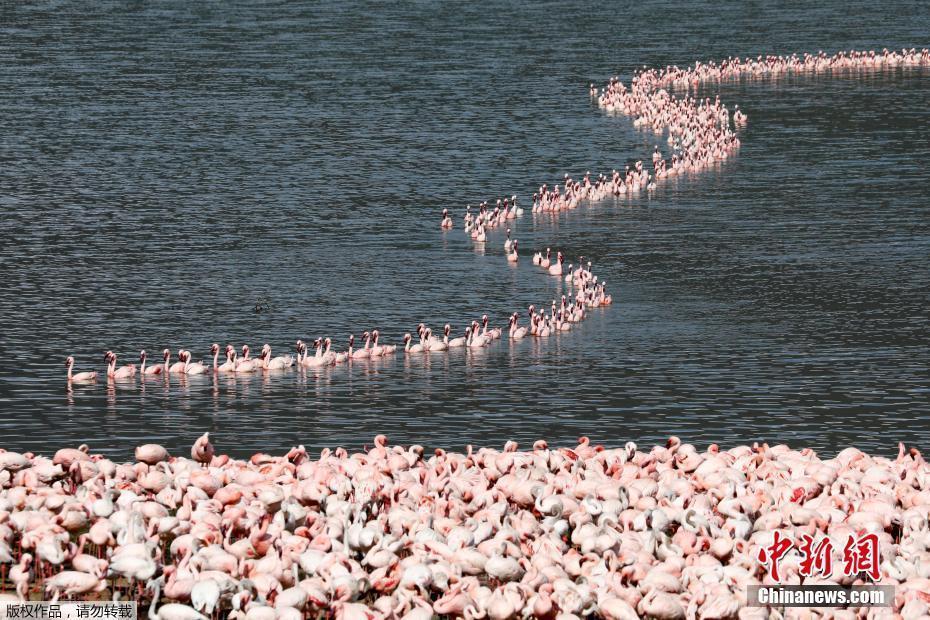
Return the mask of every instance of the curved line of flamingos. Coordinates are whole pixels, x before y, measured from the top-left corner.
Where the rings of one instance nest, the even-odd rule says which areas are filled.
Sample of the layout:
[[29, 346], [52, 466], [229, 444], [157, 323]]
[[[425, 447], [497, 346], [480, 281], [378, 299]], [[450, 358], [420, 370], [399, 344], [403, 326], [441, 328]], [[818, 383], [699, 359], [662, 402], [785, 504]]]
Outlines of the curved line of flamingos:
[[[195, 441], [188, 460], [152, 443], [137, 447], [133, 463], [117, 464], [85, 447], [60, 449], [52, 458], [0, 450], [0, 591], [9, 580], [15, 594], [0, 593], [0, 601], [20, 601], [42, 592], [52, 598], [132, 597], [149, 605], [150, 620], [204, 620], [215, 613], [254, 620], [334, 616], [346, 619], [459, 617], [468, 619], [563, 618], [758, 618], [790, 616], [780, 604], [748, 608], [748, 587], [778, 583], [845, 586], [878, 583], [895, 586], [888, 601], [896, 618], [930, 616], [930, 467], [917, 449], [900, 444], [896, 458], [871, 457], [851, 447], [826, 460], [811, 451], [759, 444], [723, 450], [712, 444], [704, 453], [674, 437], [646, 452], [630, 442], [620, 449], [595, 446], [584, 436], [574, 447], [553, 449], [541, 440], [522, 452], [513, 441], [500, 450], [468, 447], [465, 454], [390, 445], [382, 434], [363, 452], [324, 449], [315, 461], [301, 445], [278, 457], [259, 453], [244, 461], [217, 454], [207, 433]], [[798, 73], [848, 72], [930, 64], [927, 49], [742, 59], [636, 73], [629, 89], [616, 79], [591, 94], [605, 110], [635, 116], [634, 124], [667, 134], [672, 156], [654, 155], [652, 173], [637, 165], [626, 171], [541, 188], [533, 200], [533, 211], [558, 211], [607, 196], [650, 189], [670, 175], [699, 171], [732, 154], [739, 145], [729, 112], [719, 101], [669, 94], [707, 81]], [[301, 341], [294, 361], [272, 356], [267, 346], [257, 358], [227, 350], [224, 372], [246, 363], [267, 370], [328, 355], [329, 342], [317, 338], [313, 357]], [[519, 214], [513, 198], [466, 213], [466, 227], [477, 241]], [[220, 345], [213, 345], [214, 365], [196, 363], [183, 348], [172, 365], [168, 351], [156, 372], [219, 373]], [[577, 305], [567, 301], [523, 328], [511, 321], [510, 334], [553, 326]], [[375, 329], [357, 351], [351, 338], [344, 360], [386, 353]], [[418, 343], [405, 336], [406, 351], [432, 352], [435, 343], [452, 346], [421, 325]], [[590, 274], [581, 278], [579, 311], [605, 293]], [[464, 347], [496, 336], [485, 320], [470, 323]], [[540, 252], [534, 259], [552, 274], [563, 261]], [[130, 376], [107, 351], [108, 377]], [[507, 261], [519, 260], [518, 241], [508, 238]], [[831, 617], [859, 618], [852, 609], [836, 609]], [[446, 211], [441, 226], [454, 225]], [[746, 118], [734, 108], [737, 125]]]

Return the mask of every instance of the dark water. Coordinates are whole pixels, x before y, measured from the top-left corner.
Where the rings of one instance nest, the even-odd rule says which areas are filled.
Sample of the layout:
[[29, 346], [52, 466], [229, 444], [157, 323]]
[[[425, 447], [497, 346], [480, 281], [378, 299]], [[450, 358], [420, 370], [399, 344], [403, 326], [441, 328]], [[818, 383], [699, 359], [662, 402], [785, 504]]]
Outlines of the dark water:
[[[930, 71], [906, 70], [836, 79], [821, 77], [726, 85], [718, 92], [750, 115], [740, 154], [713, 173], [664, 185], [653, 196], [603, 203], [554, 218], [526, 215], [514, 227], [525, 255], [517, 268], [506, 265], [499, 231], [479, 253], [460, 230], [464, 204], [516, 192], [525, 204], [535, 185], [587, 170], [605, 171], [649, 154], [654, 137], [634, 131], [626, 118], [607, 118], [590, 103], [585, 86], [644, 65], [682, 64], [734, 55], [927, 45], [930, 17], [920, 1], [883, 9], [869, 2], [826, 2], [818, 6], [706, 2], [674, 10], [648, 1], [622, 8], [577, 2], [470, 5], [423, 3], [212, 5], [183, 3], [0, 4], [0, 277], [0, 446], [46, 451], [82, 442], [121, 458], [137, 443], [155, 441], [180, 449], [209, 429], [219, 450], [241, 455], [292, 446], [360, 446], [381, 431], [397, 442], [449, 447], [541, 438], [562, 444], [585, 434], [601, 442], [650, 444], [674, 433], [702, 445], [768, 440], [833, 452], [848, 445], [889, 453], [898, 439], [925, 445], [930, 418], [930, 271], [930, 206], [927, 167], [930, 150]], [[347, 333], [377, 326], [391, 343], [421, 321], [457, 326], [487, 311], [499, 325], [510, 311], [552, 300], [558, 285], [531, 266], [530, 253], [547, 245], [590, 258], [619, 301], [571, 332], [544, 341], [500, 342], [486, 350], [252, 377], [95, 384], [66, 391], [63, 358], [74, 353], [78, 370], [103, 369], [102, 351], [113, 348], [127, 363], [146, 350], [186, 347], [205, 358], [210, 343], [270, 343], [279, 354], [295, 341], [329, 334], [343, 347]], [[454, 211], [457, 230], [441, 235], [437, 215], [444, 206]], [[260, 298], [272, 306], [266, 314], [252, 311]]]

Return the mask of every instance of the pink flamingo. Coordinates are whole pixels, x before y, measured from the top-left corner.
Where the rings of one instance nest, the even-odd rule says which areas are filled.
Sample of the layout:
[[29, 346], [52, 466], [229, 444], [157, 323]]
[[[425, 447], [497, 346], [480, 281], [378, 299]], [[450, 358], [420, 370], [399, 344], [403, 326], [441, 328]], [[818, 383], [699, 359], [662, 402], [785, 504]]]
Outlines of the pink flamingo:
[[464, 347], [466, 344], [470, 330], [466, 328], [465, 336], [452, 339], [448, 339], [451, 332], [451, 326], [447, 323], [444, 328], [444, 339], [447, 343], [449, 348], [453, 348]]
[[140, 353], [140, 374], [145, 375], [156, 375], [160, 374], [164, 371], [164, 367], [161, 365], [155, 365], [146, 367], [147, 354], [145, 350], [141, 350]]
[[519, 317], [517, 313], [513, 313], [510, 320], [510, 327], [509, 334], [512, 339], [521, 339], [525, 337], [528, 333], [527, 327], [518, 326]]
[[97, 377], [97, 372], [95, 371], [73, 373], [72, 371], [75, 360], [73, 356], [69, 356], [66, 360], [67, 378], [69, 382], [88, 382], [95, 381]]
[[134, 364], [129, 364], [117, 369], [116, 367], [117, 361], [117, 355], [111, 351], [105, 353], [104, 359], [109, 363], [107, 374], [109, 378], [117, 379], [130, 378], [135, 376], [136, 372], [136, 368]]
[[350, 359], [366, 359], [370, 357], [370, 354], [366, 347], [364, 348], [353, 350], [354, 338], [354, 334], [350, 334], [349, 341], [348, 355]]
[[508, 262], [514, 263], [518, 262], [518, 241], [514, 240], [512, 244], [512, 252], [508, 250], [506, 255]]
[[191, 363], [191, 353], [185, 349], [184, 354], [184, 363], [185, 361], [184, 373], [190, 375], [195, 375], [206, 374], [208, 371], [207, 367], [201, 362], [197, 362]]
[[557, 260], [556, 264], [551, 265], [548, 270], [550, 275], [555, 275], [557, 276], [562, 274], [563, 254], [559, 251], [557, 254]]
[[[184, 373], [185, 364], [183, 358], [183, 349], [179, 349], [178, 354], [178, 361], [168, 367], [168, 372], [172, 374], [180, 374]], [[166, 368], [170, 359], [170, 351], [165, 348], [164, 353], [166, 357]]]
[[418, 353], [423, 353], [426, 349], [421, 338], [421, 342], [416, 344], [411, 344], [412, 338], [411, 334], [409, 332], [404, 335], [403, 340], [405, 344], [405, 351], [409, 354]]

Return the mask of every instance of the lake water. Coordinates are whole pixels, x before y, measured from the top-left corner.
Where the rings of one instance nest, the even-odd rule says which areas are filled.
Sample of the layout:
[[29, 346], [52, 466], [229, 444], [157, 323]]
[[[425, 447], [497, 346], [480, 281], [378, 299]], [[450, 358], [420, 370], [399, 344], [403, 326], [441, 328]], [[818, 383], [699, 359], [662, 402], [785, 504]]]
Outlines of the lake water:
[[[0, 248], [0, 447], [47, 452], [86, 441], [96, 450], [124, 459], [138, 443], [157, 442], [179, 451], [208, 429], [218, 450], [241, 456], [295, 445], [360, 447], [381, 431], [393, 442], [452, 448], [545, 438], [560, 445], [584, 435], [615, 446], [631, 439], [644, 446], [676, 434], [701, 446], [766, 440], [834, 452], [849, 445], [891, 454], [898, 440], [924, 444], [930, 419], [930, 193], [930, 71], [922, 68], [836, 79], [788, 77], [775, 84], [744, 81], [706, 90], [749, 113], [741, 151], [714, 172], [665, 184], [653, 195], [605, 202], [554, 217], [527, 214], [513, 226], [524, 255], [516, 268], [504, 261], [500, 230], [477, 252], [460, 227], [465, 204], [516, 193], [525, 207], [535, 186], [649, 157], [655, 137], [634, 130], [628, 118], [605, 117], [588, 98], [587, 86], [647, 65], [685, 64], [736, 55], [927, 45], [930, 17], [920, 1], [885, 10], [867, 2], [825, 2], [816, 6], [699, 2], [671, 11], [662, 3], [596, 7], [580, 2], [462, 5], [423, 3], [208, 5], [185, 3], [6, 3], [0, 10], [0, 195], [3, 227]], [[559, 285], [530, 264], [531, 253], [547, 246], [590, 258], [616, 300], [572, 331], [544, 341], [499, 342], [480, 352], [394, 358], [318, 371], [95, 384], [66, 390], [64, 358], [75, 354], [77, 370], [102, 369], [104, 349], [135, 363], [139, 349], [186, 348], [205, 359], [211, 342], [291, 350], [295, 340], [329, 336], [343, 349], [348, 333], [376, 327], [394, 344], [420, 321], [457, 328], [486, 312], [501, 326], [510, 312], [552, 300]], [[437, 225], [443, 207], [453, 211], [457, 229], [443, 235]]]

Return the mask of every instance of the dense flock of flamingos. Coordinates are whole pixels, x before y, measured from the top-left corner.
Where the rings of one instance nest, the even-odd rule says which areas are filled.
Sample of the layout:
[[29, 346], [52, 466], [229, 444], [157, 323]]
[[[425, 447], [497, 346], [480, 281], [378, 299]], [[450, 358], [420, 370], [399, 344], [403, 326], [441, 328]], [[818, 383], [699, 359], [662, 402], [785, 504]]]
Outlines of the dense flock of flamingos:
[[[840, 550], [847, 535], [875, 534], [880, 545], [881, 583], [896, 585], [892, 609], [871, 610], [870, 617], [924, 618], [930, 615], [930, 469], [918, 450], [901, 445], [896, 459], [872, 457], [850, 447], [828, 461], [812, 452], [767, 444], [701, 451], [674, 438], [645, 452], [632, 443], [612, 449], [592, 445], [583, 437], [575, 447], [554, 449], [541, 440], [525, 451], [509, 441], [503, 450], [469, 448], [465, 454], [392, 446], [380, 435], [368, 451], [325, 450], [314, 460], [301, 445], [281, 457], [258, 453], [245, 461], [217, 455], [205, 433], [184, 459], [154, 444], [137, 447], [134, 463], [117, 464], [86, 448], [60, 450], [52, 459], [0, 450], [0, 591], [0, 601], [42, 597], [131, 598], [148, 604], [152, 620], [193, 620], [215, 615], [261, 620], [334, 616], [347, 619], [460, 617], [467, 618], [711, 618], [818, 617], [808, 610], [746, 606], [746, 586], [773, 581], [757, 555], [772, 542], [774, 531], [799, 541], [802, 535], [829, 536]], [[688, 94], [701, 83], [796, 74], [854, 75], [858, 72], [930, 65], [927, 49], [747, 58], [636, 72], [629, 87], [617, 79], [589, 93], [605, 111], [633, 116], [635, 126], [666, 136], [670, 158], [657, 147], [650, 170], [641, 163], [621, 171], [542, 185], [533, 198], [533, 213], [567, 210], [612, 196], [651, 190], [669, 176], [699, 172], [732, 155], [740, 146], [735, 128], [747, 120], [739, 109]], [[399, 353], [396, 346], [381, 343], [377, 329], [362, 333], [363, 346], [350, 336], [345, 351], [334, 352], [329, 337], [296, 343], [296, 355], [273, 356], [268, 344], [253, 358], [248, 347], [211, 346], [212, 363], [195, 361], [188, 350], [164, 351], [159, 363], [149, 366], [143, 350], [140, 368], [118, 365], [114, 352], [105, 353], [109, 379], [164, 373], [262, 372], [294, 366], [313, 367]], [[549, 309], [529, 307], [526, 326], [512, 313], [507, 332], [509, 338], [540, 337], [572, 327], [593, 306], [610, 304], [611, 298], [583, 260], [565, 269], [563, 253], [546, 249], [531, 258], [542, 271], [572, 283], [574, 296], [554, 301]], [[426, 324], [404, 337], [402, 350], [409, 355], [485, 345], [504, 335], [484, 317], [469, 322], [458, 338], [446, 324], [439, 339]], [[503, 252], [510, 263], [522, 258], [509, 225], [523, 213], [513, 196], [466, 211], [463, 225], [475, 243], [486, 243], [490, 230], [507, 228]], [[795, 551], [781, 561], [783, 583], [869, 583], [864, 574], [803, 579]], [[820, 609], [822, 617], [861, 618], [865, 612]], [[67, 360], [70, 381], [93, 381], [96, 373], [72, 373], [73, 357]], [[447, 211], [442, 212], [442, 229], [456, 225]]]

